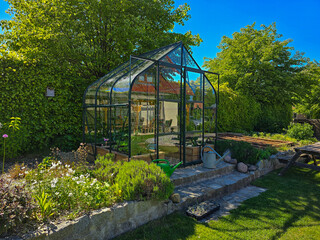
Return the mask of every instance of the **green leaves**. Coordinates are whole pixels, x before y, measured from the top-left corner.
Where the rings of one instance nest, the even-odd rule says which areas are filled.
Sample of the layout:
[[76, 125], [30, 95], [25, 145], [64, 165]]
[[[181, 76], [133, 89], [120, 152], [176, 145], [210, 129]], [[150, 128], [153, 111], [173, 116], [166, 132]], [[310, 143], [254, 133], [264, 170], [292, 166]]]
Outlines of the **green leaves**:
[[20, 127], [21, 122], [21, 118], [17, 117], [11, 117], [10, 120], [11, 120], [9, 124], [9, 128], [11, 128], [14, 130], [12, 131], [20, 130], [19, 125]]
[[299, 77], [304, 78], [305, 74], [311, 83], [308, 90], [296, 97], [297, 101], [296, 107], [295, 111], [306, 115], [310, 117], [315, 119], [319, 119], [320, 117], [320, 105], [319, 101], [320, 91], [320, 65], [318, 62], [314, 61], [314, 62], [309, 63], [303, 73], [301, 73], [301, 77], [299, 73]]
[[292, 40], [279, 41], [280, 36], [277, 32], [275, 23], [267, 27], [262, 24], [260, 30], [255, 29], [255, 24], [250, 25], [233, 34], [231, 38], [224, 36], [219, 46], [221, 50], [216, 59], [210, 59], [206, 61], [205, 66], [214, 71], [221, 73], [221, 82], [228, 82], [230, 87], [244, 95], [250, 96], [260, 103], [265, 104], [273, 104], [292, 103], [294, 96], [304, 90], [308, 85], [309, 81], [305, 77], [297, 75], [304, 70], [307, 59], [301, 53], [297, 52], [292, 56], [293, 47], [287, 46]]
[[51, 201], [52, 200], [48, 198], [48, 194], [46, 194], [43, 190], [41, 194], [42, 195], [36, 195], [34, 196], [37, 202], [40, 209], [40, 212], [42, 220], [45, 221], [51, 216], [52, 216], [54, 212], [53, 211], [53, 205]]

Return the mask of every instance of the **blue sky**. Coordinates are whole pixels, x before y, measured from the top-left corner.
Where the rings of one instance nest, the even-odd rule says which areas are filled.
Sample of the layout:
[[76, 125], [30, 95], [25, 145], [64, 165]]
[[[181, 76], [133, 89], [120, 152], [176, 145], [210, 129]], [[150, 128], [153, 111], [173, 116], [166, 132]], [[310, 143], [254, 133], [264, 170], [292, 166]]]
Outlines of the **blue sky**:
[[[186, 22], [185, 26], [177, 26], [174, 31], [183, 33], [190, 30], [195, 34], [199, 33], [201, 38], [203, 39], [203, 43], [198, 47], [193, 47], [193, 55], [197, 62], [202, 66], [204, 57], [214, 58], [219, 50], [217, 47], [223, 35], [231, 37], [235, 31], [240, 31], [240, 29], [255, 22], [258, 27], [262, 24], [269, 25], [275, 21], [277, 25], [278, 33], [283, 34], [283, 39], [291, 39], [294, 41], [289, 45], [301, 52], [305, 52], [305, 56], [315, 60], [320, 61], [320, 33], [319, 29], [320, 23], [320, 0], [272, 0], [274, 1], [246, 0], [239, 1], [231, 0], [222, 1], [210, 0], [176, 0], [176, 7], [186, 2], [190, 5], [190, 9], [191, 19]], [[8, 19], [9, 17], [5, 12], [9, 5], [4, 1], [0, 0], [0, 19]]]
[[240, 29], [255, 22], [258, 27], [262, 24], [269, 25], [276, 21], [278, 33], [283, 35], [282, 40], [287, 39], [291, 39], [294, 41], [289, 45], [301, 52], [305, 52], [305, 56], [311, 59], [320, 60], [320, 33], [319, 29], [320, 23], [320, 0], [268, 0], [264, 1], [256, 0], [244, 0], [240, 1], [230, 0], [223, 1], [209, 0], [176, 0], [176, 7], [187, 2], [191, 8], [190, 13], [192, 18], [186, 22], [185, 26], [177, 26], [175, 32], [185, 32], [191, 30], [193, 34], [198, 33], [204, 42], [198, 47], [193, 48], [193, 55], [200, 65], [202, 65], [204, 57], [214, 58], [219, 51], [218, 46], [223, 36], [232, 37], [232, 33], [240, 31]]

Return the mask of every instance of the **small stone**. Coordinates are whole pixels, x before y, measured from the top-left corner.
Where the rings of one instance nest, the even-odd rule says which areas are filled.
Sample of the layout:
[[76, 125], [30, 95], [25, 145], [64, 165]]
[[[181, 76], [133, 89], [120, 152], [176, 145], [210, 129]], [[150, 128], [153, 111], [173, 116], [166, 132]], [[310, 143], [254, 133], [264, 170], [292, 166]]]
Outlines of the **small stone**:
[[228, 155], [227, 156], [226, 155], [224, 159], [225, 161], [226, 162], [230, 162], [232, 158], [230, 157], [232, 156]]
[[225, 158], [225, 162], [226, 162], [230, 164], [237, 164], [237, 159], [233, 159], [231, 158], [228, 162]]
[[248, 170], [248, 166], [242, 162], [241, 162], [237, 164], [237, 169], [239, 172], [246, 173]]
[[250, 165], [248, 169], [250, 171], [256, 171], [257, 169], [258, 168], [254, 165]]
[[173, 193], [170, 197], [170, 201], [171, 199], [173, 203], [179, 203], [181, 201], [180, 194], [178, 193]]

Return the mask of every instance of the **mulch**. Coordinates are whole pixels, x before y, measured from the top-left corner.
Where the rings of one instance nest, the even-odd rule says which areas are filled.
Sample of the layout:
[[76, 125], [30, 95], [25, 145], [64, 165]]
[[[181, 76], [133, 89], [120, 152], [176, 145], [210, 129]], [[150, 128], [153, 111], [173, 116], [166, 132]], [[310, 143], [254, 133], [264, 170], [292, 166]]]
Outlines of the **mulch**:
[[285, 146], [293, 146], [294, 144], [293, 142], [278, 140], [269, 139], [253, 137], [247, 136], [242, 134], [234, 133], [219, 133], [218, 135], [218, 139], [226, 140], [241, 141], [247, 142], [251, 144], [253, 146], [259, 148], [276, 147], [274, 148]]

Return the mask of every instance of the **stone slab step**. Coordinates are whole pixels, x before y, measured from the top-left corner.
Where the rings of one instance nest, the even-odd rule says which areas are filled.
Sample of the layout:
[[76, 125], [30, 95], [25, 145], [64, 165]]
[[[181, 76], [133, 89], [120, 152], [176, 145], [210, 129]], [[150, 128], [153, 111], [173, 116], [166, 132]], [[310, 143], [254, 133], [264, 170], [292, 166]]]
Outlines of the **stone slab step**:
[[180, 203], [177, 204], [176, 209], [185, 209], [189, 206], [211, 199], [218, 199], [223, 197], [245, 187], [249, 185], [251, 181], [260, 176], [259, 171], [252, 172], [248, 173], [240, 173], [235, 171], [219, 177], [208, 179], [182, 186], [176, 187], [174, 192], [180, 194], [181, 199]]
[[224, 216], [229, 215], [231, 210], [235, 209], [239, 206], [240, 206], [242, 202], [246, 200], [257, 196], [266, 191], [267, 189], [262, 188], [250, 185], [237, 191], [227, 195], [220, 199], [214, 201], [219, 204], [220, 204], [220, 209], [209, 216], [199, 221], [204, 222], [208, 222], [213, 220], [217, 220], [221, 217]]
[[211, 169], [205, 168], [202, 167], [202, 164], [197, 166], [184, 168], [179, 168], [175, 170], [171, 177], [171, 181], [173, 182], [175, 186], [180, 186], [198, 182], [207, 179], [211, 178], [209, 179], [216, 178], [230, 173], [235, 170], [235, 165], [229, 164], [224, 162], [220, 162], [215, 169]]

